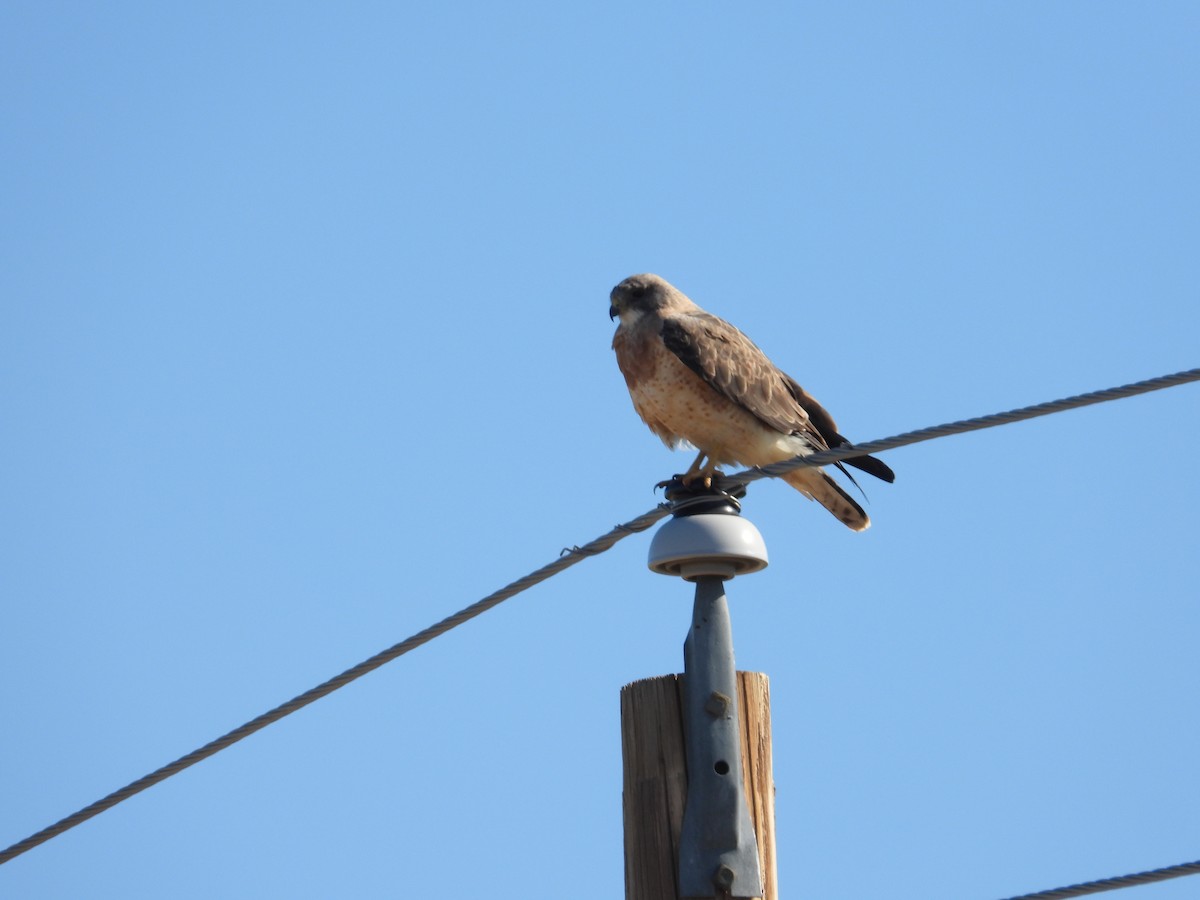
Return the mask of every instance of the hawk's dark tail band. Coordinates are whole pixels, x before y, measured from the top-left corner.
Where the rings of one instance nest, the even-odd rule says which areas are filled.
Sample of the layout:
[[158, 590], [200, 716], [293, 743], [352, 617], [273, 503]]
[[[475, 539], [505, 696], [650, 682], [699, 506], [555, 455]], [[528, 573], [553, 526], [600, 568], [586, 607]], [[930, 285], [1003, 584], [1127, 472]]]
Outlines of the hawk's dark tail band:
[[839, 484], [823, 470], [801, 468], [785, 474], [781, 476], [783, 480], [810, 498], [816, 500], [838, 519], [854, 531], [862, 531], [869, 527], [870, 521], [865, 511]]

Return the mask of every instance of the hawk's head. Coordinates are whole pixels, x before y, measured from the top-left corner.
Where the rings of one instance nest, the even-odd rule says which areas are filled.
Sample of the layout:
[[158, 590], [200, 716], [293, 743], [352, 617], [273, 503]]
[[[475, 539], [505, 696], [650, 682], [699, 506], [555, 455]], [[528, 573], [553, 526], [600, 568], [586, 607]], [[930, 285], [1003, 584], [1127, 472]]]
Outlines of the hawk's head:
[[610, 296], [610, 319], [620, 315], [623, 324], [630, 324], [644, 313], [654, 311], [661, 311], [674, 307], [692, 305], [685, 296], [664, 279], [654, 274], [637, 274], [625, 279], [612, 289]]

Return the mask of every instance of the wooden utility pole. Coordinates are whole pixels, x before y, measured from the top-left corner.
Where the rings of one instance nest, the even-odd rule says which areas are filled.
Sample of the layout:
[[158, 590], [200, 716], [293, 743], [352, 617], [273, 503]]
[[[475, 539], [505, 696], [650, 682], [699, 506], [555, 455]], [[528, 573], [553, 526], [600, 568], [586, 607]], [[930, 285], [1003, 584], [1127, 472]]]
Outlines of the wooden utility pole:
[[[682, 675], [670, 675], [632, 682], [621, 690], [621, 719], [624, 768], [623, 801], [626, 900], [678, 900], [679, 841], [687, 790], [687, 775], [682, 712]], [[737, 687], [744, 784], [758, 845], [765, 900], [778, 900], [777, 886], [769, 683], [765, 673], [737, 672]]]

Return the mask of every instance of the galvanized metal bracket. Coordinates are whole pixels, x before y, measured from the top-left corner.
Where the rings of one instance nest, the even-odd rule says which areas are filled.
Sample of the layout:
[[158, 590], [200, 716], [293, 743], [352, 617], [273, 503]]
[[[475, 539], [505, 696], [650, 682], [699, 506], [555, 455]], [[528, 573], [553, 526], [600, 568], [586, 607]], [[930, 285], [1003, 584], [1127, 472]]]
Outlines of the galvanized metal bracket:
[[763, 888], [757, 843], [745, 794], [742, 767], [736, 679], [731, 624], [722, 576], [703, 576], [697, 579], [692, 625], [684, 645], [684, 712], [688, 789], [680, 841], [680, 896], [692, 898], [732, 897], [739, 898], [762, 897]]

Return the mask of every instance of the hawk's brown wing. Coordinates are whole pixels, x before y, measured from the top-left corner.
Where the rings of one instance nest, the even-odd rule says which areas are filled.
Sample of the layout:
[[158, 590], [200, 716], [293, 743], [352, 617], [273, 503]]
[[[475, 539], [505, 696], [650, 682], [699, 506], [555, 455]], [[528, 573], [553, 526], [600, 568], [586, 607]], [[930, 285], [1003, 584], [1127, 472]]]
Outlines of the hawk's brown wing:
[[[819, 450], [829, 446], [820, 426], [835, 435], [837, 429], [828, 414], [791, 379], [776, 367], [762, 351], [738, 329], [718, 317], [705, 313], [692, 313], [670, 317], [663, 322], [662, 336], [665, 346], [712, 388], [751, 413], [771, 428], [785, 434], [795, 434], [805, 437]], [[811, 412], [802, 405], [797, 392], [813, 405]]]
[[[666, 347], [716, 391], [744, 408], [770, 427], [785, 434], [795, 434], [806, 438], [816, 451], [849, 443], [839, 432], [830, 414], [793, 379], [776, 367], [760, 349], [738, 329], [718, 317], [700, 311], [671, 317], [664, 321], [661, 335]], [[844, 461], [890, 483], [895, 475], [882, 461], [865, 456]]]

